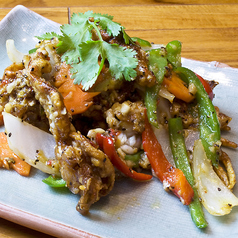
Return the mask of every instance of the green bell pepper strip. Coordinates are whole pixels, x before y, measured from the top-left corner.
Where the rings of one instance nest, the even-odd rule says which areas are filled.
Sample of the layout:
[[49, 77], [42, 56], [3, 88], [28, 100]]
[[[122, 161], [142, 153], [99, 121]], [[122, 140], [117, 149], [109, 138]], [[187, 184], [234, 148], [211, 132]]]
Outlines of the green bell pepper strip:
[[134, 42], [138, 42], [138, 44], [142, 47], [151, 47], [151, 43], [143, 39], [136, 37], [131, 37], [131, 38]]
[[200, 138], [204, 147], [207, 157], [211, 160], [213, 165], [217, 168], [219, 161], [219, 155], [221, 143], [220, 141], [221, 137], [220, 132], [220, 126], [214, 106], [203, 86], [203, 85], [194, 72], [184, 67], [179, 67], [174, 71], [179, 74], [182, 80], [183, 80], [187, 83], [193, 83], [197, 90], [196, 94], [196, 98], [198, 106], [199, 120]]
[[184, 205], [189, 205], [193, 200], [194, 195], [194, 191], [192, 187], [187, 180], [183, 172], [179, 168], [175, 168], [167, 159], [164, 153], [160, 144], [157, 139], [152, 127], [147, 119], [145, 115], [145, 129], [142, 133], [142, 138], [143, 148], [147, 156], [153, 170], [153, 174], [163, 183], [164, 188], [170, 190], [177, 196], [178, 196]]
[[146, 90], [145, 95], [145, 106], [147, 110], [146, 111], [148, 119], [151, 125], [156, 126], [154, 127], [158, 128], [157, 111], [158, 95], [160, 87], [159, 85], [156, 85], [149, 88], [149, 86]]
[[55, 178], [50, 175], [50, 176], [42, 180], [42, 182], [43, 182], [51, 187], [66, 187], [66, 182], [61, 178]]
[[157, 84], [151, 87], [147, 87], [145, 95], [145, 104], [147, 111], [146, 109], [148, 119], [151, 124], [152, 125], [158, 128], [157, 113], [158, 94], [159, 94], [160, 87], [162, 83], [164, 76], [166, 72], [166, 67], [168, 64], [166, 56], [166, 52], [165, 49], [151, 49], [149, 55], [149, 68], [154, 74], [156, 78], [157, 82]]
[[30, 52], [27, 53], [31, 54], [36, 52], [38, 48], [34, 48], [28, 51]]
[[164, 48], [161, 48], [157, 49], [153, 49], [149, 51], [149, 59], [148, 57], [149, 63], [149, 68], [154, 74], [159, 85], [161, 85], [162, 82], [165, 74], [166, 72], [166, 67], [168, 64], [168, 62], [166, 56], [167, 54], [165, 49]]
[[176, 167], [182, 170], [187, 180], [192, 187], [194, 191], [194, 195], [193, 200], [190, 204], [189, 207], [190, 213], [193, 221], [198, 228], [203, 228], [207, 227], [207, 223], [205, 219], [201, 204], [199, 200], [197, 189], [195, 188], [195, 184], [194, 179], [187, 152], [183, 135], [183, 128], [182, 121], [180, 117], [176, 118], [173, 118], [169, 119], [168, 126], [169, 124], [169, 135], [171, 148]]
[[167, 57], [168, 61], [176, 68], [181, 66], [181, 53], [182, 45], [180, 41], [175, 40], [170, 42], [166, 45]]
[[142, 151], [140, 151], [134, 154], [130, 154], [132, 155], [128, 154], [124, 156], [126, 157], [124, 159], [132, 162], [136, 165], [134, 166], [137, 167], [139, 166], [139, 160], [141, 159], [141, 155], [145, 152]]

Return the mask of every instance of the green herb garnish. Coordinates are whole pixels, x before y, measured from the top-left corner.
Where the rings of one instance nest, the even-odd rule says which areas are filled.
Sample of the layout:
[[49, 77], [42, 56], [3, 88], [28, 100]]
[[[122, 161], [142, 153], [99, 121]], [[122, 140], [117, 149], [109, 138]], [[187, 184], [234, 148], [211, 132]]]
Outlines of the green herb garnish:
[[[131, 41], [130, 37], [125, 33], [124, 28], [119, 23], [113, 22], [113, 16], [104, 14], [94, 13], [90, 11], [83, 13], [73, 14], [71, 18], [71, 24], [61, 25], [61, 35], [54, 33], [46, 33], [37, 39], [44, 40], [42, 39], [48, 40], [54, 37], [59, 38], [59, 43], [57, 47], [57, 53], [62, 55], [61, 59], [72, 66], [71, 71], [75, 84], [82, 84], [84, 90], [88, 90], [96, 82], [97, 78], [101, 71], [105, 62], [108, 62], [110, 74], [118, 80], [125, 78], [125, 80], [130, 81], [137, 76], [135, 69], [138, 63], [136, 57], [136, 53], [134, 50], [123, 47], [117, 44], [110, 44], [104, 41], [100, 33], [100, 29], [105, 30], [109, 36], [115, 36], [122, 35], [126, 44], [129, 44]], [[93, 41], [92, 37], [92, 29], [96, 32], [98, 39]]]

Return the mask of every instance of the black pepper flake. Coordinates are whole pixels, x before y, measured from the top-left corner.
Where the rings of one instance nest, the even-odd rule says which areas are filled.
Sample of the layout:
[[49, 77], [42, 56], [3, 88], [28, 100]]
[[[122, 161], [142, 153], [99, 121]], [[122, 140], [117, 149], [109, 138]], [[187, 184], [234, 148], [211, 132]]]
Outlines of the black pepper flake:
[[4, 133], [7, 137], [7, 133], [5, 132]]
[[65, 75], [65, 78], [67, 78], [67, 75]]
[[10, 158], [7, 160], [8, 164], [15, 164], [16, 163], [14, 159], [15, 158]]
[[31, 68], [31, 72], [35, 71], [34, 70], [34, 68]]
[[169, 171], [172, 171], [173, 170], [173, 166], [172, 165], [169, 169]]
[[73, 111], [74, 113], [74, 109], [70, 109], [72, 113]]
[[36, 150], [36, 153], [39, 153], [39, 150]]
[[106, 162], [106, 158], [104, 158], [103, 160], [104, 164]]
[[36, 159], [34, 162], [35, 166], [37, 163], [38, 161], [39, 163], [39, 159]]
[[54, 49], [55, 49], [54, 45], [53, 48]]
[[221, 191], [221, 188], [218, 187], [218, 191]]
[[12, 135], [11, 131], [8, 135], [10, 138]]
[[228, 206], [232, 207], [231, 206], [233, 205], [228, 203]]

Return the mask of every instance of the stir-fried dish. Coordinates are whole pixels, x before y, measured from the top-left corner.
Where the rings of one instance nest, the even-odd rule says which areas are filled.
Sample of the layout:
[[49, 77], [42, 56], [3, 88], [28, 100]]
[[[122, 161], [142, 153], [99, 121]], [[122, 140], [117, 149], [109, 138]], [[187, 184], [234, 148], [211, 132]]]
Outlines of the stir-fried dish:
[[[22, 54], [15, 48], [12, 40], [7, 40], [7, 52], [13, 64], [6, 68], [0, 86], [0, 100], [1, 122], [5, 127], [5, 134], [1, 132], [0, 167], [16, 169], [23, 176], [29, 176], [31, 166], [51, 175], [43, 181], [50, 186], [58, 187], [65, 186], [73, 193], [81, 195], [76, 208], [81, 214], [88, 214], [91, 205], [110, 192], [113, 188], [115, 180], [125, 177], [146, 183], [152, 179], [159, 179], [165, 190], [174, 193], [184, 205], [188, 205], [193, 220], [197, 227], [205, 228], [207, 223], [203, 213], [202, 204], [211, 214], [220, 216], [230, 213], [232, 207], [238, 205], [238, 199], [232, 192], [236, 180], [230, 157], [221, 147], [237, 148], [237, 144], [221, 136], [221, 131], [229, 131], [231, 118], [221, 112], [218, 107], [213, 105], [213, 88], [218, 84], [214, 81], [208, 81], [181, 65], [181, 42], [176, 40], [157, 48], [141, 38], [130, 38], [121, 25], [112, 21], [112, 16], [89, 12], [72, 15], [71, 24], [61, 26], [61, 35], [51, 32], [37, 37], [39, 41], [35, 48], [30, 50], [28, 54]], [[160, 139], [166, 134], [170, 140], [168, 146], [172, 153], [174, 161], [170, 160], [162, 148]], [[29, 140], [20, 138], [25, 133]], [[25, 131], [20, 136], [19, 131]], [[31, 143], [33, 150], [29, 149]]]

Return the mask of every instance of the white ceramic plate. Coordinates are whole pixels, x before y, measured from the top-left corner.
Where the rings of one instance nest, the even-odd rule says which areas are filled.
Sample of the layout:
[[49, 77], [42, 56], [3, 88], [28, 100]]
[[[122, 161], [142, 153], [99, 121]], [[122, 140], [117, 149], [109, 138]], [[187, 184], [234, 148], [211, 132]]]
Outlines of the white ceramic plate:
[[[132, 237], [140, 238], [147, 237], [181, 237], [186, 238], [195, 237], [199, 238], [208, 237], [238, 237], [238, 209], [234, 208], [231, 214], [224, 217], [215, 217], [205, 212], [209, 227], [203, 231], [196, 228], [192, 221], [187, 207], [182, 205], [180, 201], [175, 196], [164, 191], [160, 182], [156, 180], [144, 183], [135, 182], [129, 179], [117, 183], [110, 194], [92, 206], [90, 215], [84, 217], [77, 212], [75, 208], [79, 197], [70, 193], [65, 189], [52, 189], [40, 181], [48, 175], [34, 170], [29, 178], [22, 177], [12, 171], [1, 169], [0, 174], [0, 216], [23, 225], [60, 237], [92, 237], [96, 236], [113, 238]], [[37, 40], [33, 37], [48, 31], [59, 31], [59, 25], [38, 15], [22, 6], [16, 6], [0, 23], [0, 74], [3, 73], [4, 68], [10, 64], [6, 54], [5, 41], [10, 38], [15, 40], [16, 46], [20, 51], [25, 52], [34, 47]], [[222, 112], [232, 115], [233, 119], [231, 123], [232, 131], [224, 135], [237, 142], [238, 126], [237, 128], [238, 114], [237, 106], [238, 100], [238, 89], [237, 82], [238, 70], [231, 68], [219, 68], [215, 62], [209, 64], [201, 62], [183, 59], [183, 65], [193, 70], [208, 79], [218, 80], [220, 84], [215, 90], [215, 96], [214, 104], [219, 106]], [[237, 152], [230, 150], [228, 152], [233, 162], [236, 171], [238, 171]], [[237, 186], [233, 192], [238, 195]]]

